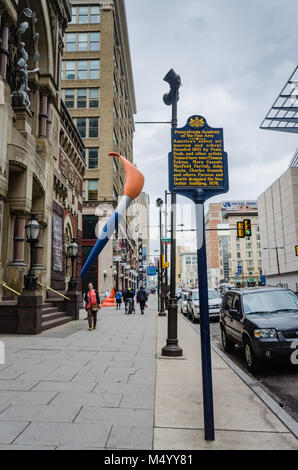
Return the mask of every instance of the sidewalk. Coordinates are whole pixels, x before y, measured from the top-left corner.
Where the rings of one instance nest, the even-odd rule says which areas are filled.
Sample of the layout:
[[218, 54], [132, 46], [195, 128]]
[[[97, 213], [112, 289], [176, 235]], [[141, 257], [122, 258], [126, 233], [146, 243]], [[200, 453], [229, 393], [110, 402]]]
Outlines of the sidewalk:
[[[137, 315], [124, 315], [124, 309], [117, 311], [112, 308], [105, 308], [99, 315], [98, 329], [89, 333], [87, 321], [81, 320], [45, 332], [38, 336], [0, 336], [6, 347], [6, 366], [0, 366], [0, 449], [152, 449], [156, 363], [155, 359], [156, 345], [156, 309], [148, 309], [142, 317], [137, 307]], [[87, 315], [82, 312], [82, 319]]]
[[[179, 343], [184, 353], [184, 359], [167, 359], [161, 358], [157, 360], [157, 379], [155, 413], [154, 450], [200, 450], [204, 449], [233, 450], [271, 450], [298, 449], [298, 441], [256, 395], [213, 350], [212, 354], [215, 426], [215, 442], [207, 443], [204, 439], [204, 428], [202, 394], [200, 337], [180, 315], [178, 324], [179, 338]], [[165, 343], [167, 324], [167, 317], [158, 317], [158, 355]]]

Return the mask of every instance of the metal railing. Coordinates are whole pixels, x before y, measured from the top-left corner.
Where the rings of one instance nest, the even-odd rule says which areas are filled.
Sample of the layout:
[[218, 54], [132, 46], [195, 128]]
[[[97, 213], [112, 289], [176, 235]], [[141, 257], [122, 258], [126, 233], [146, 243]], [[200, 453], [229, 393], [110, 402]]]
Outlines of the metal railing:
[[10, 287], [3, 281], [2, 284], [3, 287], [8, 290], [12, 292], [18, 296], [22, 295], [21, 294]]
[[70, 298], [64, 295], [49, 287], [44, 285], [39, 282], [38, 281], [38, 285], [52, 292], [53, 292], [59, 296], [64, 298], [65, 299], [70, 301]]

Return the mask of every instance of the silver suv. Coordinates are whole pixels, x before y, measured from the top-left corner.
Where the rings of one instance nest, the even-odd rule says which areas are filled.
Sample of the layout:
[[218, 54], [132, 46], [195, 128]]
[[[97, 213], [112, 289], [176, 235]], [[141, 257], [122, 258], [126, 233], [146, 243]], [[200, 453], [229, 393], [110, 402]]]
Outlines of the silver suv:
[[[219, 319], [222, 299], [219, 293], [214, 289], [208, 289], [208, 296], [209, 314], [210, 318], [215, 318]], [[190, 292], [188, 303], [188, 317], [194, 322], [199, 321], [200, 317], [199, 294], [199, 290], [195, 289]]]

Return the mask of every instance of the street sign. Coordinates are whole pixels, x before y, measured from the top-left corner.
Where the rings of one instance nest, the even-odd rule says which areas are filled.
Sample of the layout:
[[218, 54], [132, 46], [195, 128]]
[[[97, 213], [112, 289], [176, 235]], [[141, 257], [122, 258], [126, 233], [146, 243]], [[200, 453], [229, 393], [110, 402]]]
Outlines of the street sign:
[[157, 272], [156, 266], [152, 263], [147, 267], [147, 276], [156, 276]]
[[196, 115], [189, 118], [184, 128], [172, 128], [172, 151], [169, 155], [169, 185], [170, 191], [189, 198], [195, 203], [196, 213], [197, 248], [199, 291], [202, 373], [205, 439], [210, 441], [214, 440], [214, 416], [211, 358], [210, 333], [210, 326], [208, 302], [208, 287], [205, 230], [204, 203], [207, 199], [219, 194], [228, 192], [229, 187], [228, 174], [228, 163], [227, 154], [224, 150], [223, 135], [223, 128], [211, 128], [204, 117]]
[[166, 245], [171, 244], [171, 238], [163, 238], [162, 241], [162, 243]]
[[169, 183], [170, 191], [187, 197], [193, 200], [200, 200], [203, 202], [210, 197], [228, 192], [228, 172], [227, 155], [224, 151], [223, 146], [223, 128], [211, 128], [207, 123], [205, 118], [197, 115], [189, 118], [185, 127], [182, 128], [172, 129], [172, 152], [169, 157]]

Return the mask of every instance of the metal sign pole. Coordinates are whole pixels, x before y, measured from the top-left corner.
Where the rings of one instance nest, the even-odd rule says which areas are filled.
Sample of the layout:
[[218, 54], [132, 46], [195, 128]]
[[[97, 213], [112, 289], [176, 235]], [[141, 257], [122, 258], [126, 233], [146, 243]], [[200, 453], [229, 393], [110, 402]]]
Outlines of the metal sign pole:
[[207, 272], [206, 251], [205, 232], [204, 209], [204, 203], [196, 203], [195, 206], [196, 216], [197, 238], [198, 275], [199, 287], [200, 319], [201, 341], [202, 380], [203, 390], [204, 419], [205, 435], [205, 440], [210, 441], [215, 441], [214, 422], [213, 391], [212, 382], [211, 348], [210, 343], [210, 324], [208, 302], [208, 287]]

